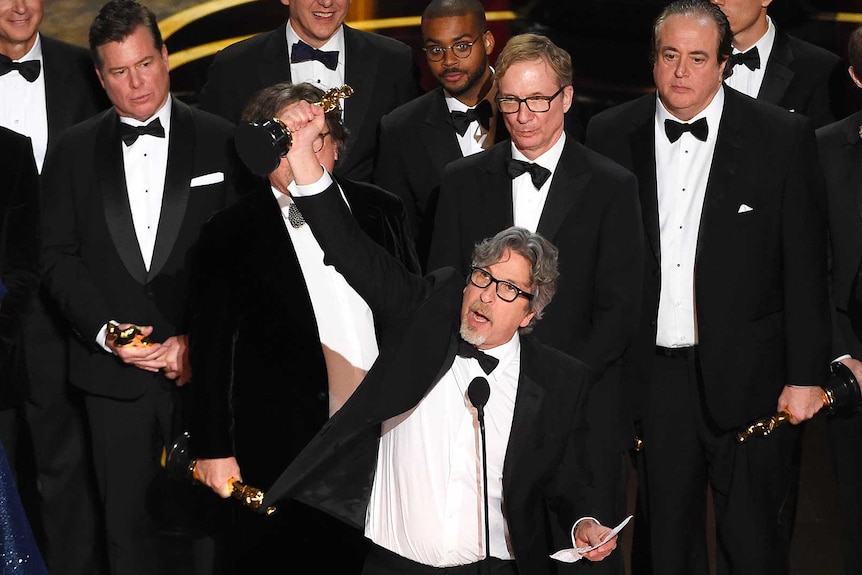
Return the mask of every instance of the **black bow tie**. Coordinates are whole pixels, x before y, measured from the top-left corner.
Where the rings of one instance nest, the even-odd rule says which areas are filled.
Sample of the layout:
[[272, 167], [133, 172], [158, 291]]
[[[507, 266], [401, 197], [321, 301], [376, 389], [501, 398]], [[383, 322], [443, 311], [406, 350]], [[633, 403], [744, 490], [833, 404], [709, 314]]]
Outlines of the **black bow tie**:
[[732, 54], [729, 59], [729, 63], [732, 68], [742, 63], [752, 71], [759, 68], [761, 64], [758, 50], [756, 46], [743, 53], [741, 52]]
[[692, 123], [681, 123], [667, 118], [664, 123], [667, 137], [671, 143], [676, 142], [684, 132], [690, 132], [696, 138], [701, 141], [706, 141], [708, 134], [708, 127], [706, 118], [702, 118]]
[[331, 70], [335, 70], [337, 67], [339, 51], [322, 51], [314, 48], [300, 40], [291, 47], [291, 63], [299, 63], [314, 60], [321, 62], [326, 67]]
[[121, 139], [126, 146], [131, 146], [137, 140], [139, 136], [148, 135], [161, 138], [165, 138], [165, 132], [158, 117], [149, 123], [143, 126], [133, 126], [125, 123], [121, 123], [120, 128]]
[[489, 355], [462, 339], [459, 339], [459, 346], [456, 355], [462, 357], [476, 359], [483, 371], [488, 375], [495, 369], [499, 362], [499, 360]]
[[29, 82], [34, 82], [39, 76], [41, 68], [41, 62], [38, 60], [32, 60], [21, 62], [14, 62], [6, 56], [0, 54], [0, 77], [16, 69], [23, 78]]
[[513, 179], [525, 173], [529, 173], [535, 188], [539, 190], [551, 174], [550, 170], [537, 164], [514, 159], [508, 159], [506, 166], [508, 175]]
[[462, 137], [467, 131], [469, 126], [473, 121], [477, 121], [487, 131], [490, 126], [490, 119], [493, 113], [491, 105], [488, 100], [483, 100], [474, 108], [470, 109], [465, 112], [459, 111], [453, 111], [450, 115], [452, 124], [457, 133]]

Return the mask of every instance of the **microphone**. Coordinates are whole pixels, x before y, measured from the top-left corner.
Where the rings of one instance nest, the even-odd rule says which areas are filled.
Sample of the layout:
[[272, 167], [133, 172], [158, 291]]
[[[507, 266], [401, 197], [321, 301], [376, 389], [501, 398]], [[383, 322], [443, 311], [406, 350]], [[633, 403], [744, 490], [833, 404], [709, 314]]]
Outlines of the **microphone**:
[[484, 420], [484, 407], [487, 403], [490, 395], [490, 387], [485, 377], [475, 377], [468, 386], [467, 395], [473, 405], [477, 410], [481, 438], [482, 456], [485, 533], [485, 543], [486, 559], [490, 557], [490, 538], [488, 488], [488, 474], [486, 458], [486, 440]]

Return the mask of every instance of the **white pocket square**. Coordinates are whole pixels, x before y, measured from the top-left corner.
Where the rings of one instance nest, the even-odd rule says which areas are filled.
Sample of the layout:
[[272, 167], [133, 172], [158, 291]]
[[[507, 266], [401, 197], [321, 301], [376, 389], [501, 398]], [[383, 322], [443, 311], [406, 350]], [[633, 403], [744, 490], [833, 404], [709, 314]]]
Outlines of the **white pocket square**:
[[224, 180], [224, 176], [223, 172], [214, 172], [212, 173], [203, 175], [192, 178], [190, 183], [190, 187], [195, 187], [208, 185], [223, 182]]
[[753, 208], [744, 203], [739, 206], [738, 213], [744, 213], [748, 212], [753, 211]]

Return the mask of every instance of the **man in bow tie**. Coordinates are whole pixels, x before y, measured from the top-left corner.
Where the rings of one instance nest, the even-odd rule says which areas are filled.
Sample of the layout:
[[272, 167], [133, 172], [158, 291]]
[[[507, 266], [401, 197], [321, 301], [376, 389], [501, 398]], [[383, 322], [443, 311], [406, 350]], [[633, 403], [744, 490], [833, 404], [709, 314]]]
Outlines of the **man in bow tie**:
[[[365, 301], [335, 268], [325, 263], [319, 243], [290, 196], [296, 185], [288, 160], [283, 157], [276, 169], [254, 189], [246, 191], [238, 203], [214, 216], [202, 229], [191, 292], [190, 358], [194, 374], [190, 450], [203, 483], [223, 497], [229, 497], [229, 481], [234, 478], [266, 491], [320, 428], [345, 402], [377, 357], [379, 323]], [[227, 526], [229, 542], [218, 561], [225, 575], [267, 572], [273, 565], [327, 561], [329, 572], [358, 575], [367, 549], [362, 534], [303, 504], [292, 504], [271, 517], [238, 508]], [[413, 272], [419, 271], [403, 208], [397, 197], [373, 185], [335, 178], [352, 215], [365, 233]], [[277, 116], [297, 102], [319, 102], [323, 93], [316, 85], [282, 82], [261, 91], [248, 103], [242, 120], [259, 123]], [[346, 134], [338, 108], [325, 113], [326, 122], [311, 146], [316, 160], [330, 172], [345, 147]]]
[[794, 477], [786, 471], [797, 454], [799, 426], [787, 426], [765, 440], [738, 445], [734, 432], [753, 421], [787, 408], [795, 425], [813, 416], [819, 410], [829, 337], [829, 319], [826, 301], [825, 228], [820, 195], [822, 182], [810, 120], [723, 87], [732, 46], [729, 19], [709, 0], [676, 0], [663, 10], [654, 24], [652, 60], [656, 92], [594, 115], [587, 128], [587, 145], [628, 167], [638, 175], [645, 240], [642, 313], [639, 331], [624, 357], [625, 377], [643, 442], [637, 461], [641, 526], [647, 528], [648, 538], [635, 537], [634, 564], [651, 554], [652, 571], [665, 574], [706, 575], [709, 571], [706, 540], [707, 489], [711, 486], [718, 532], [718, 564], [734, 573], [788, 573], [789, 527], [783, 515], [795, 496]]
[[[96, 494], [93, 489], [80, 395], [68, 385], [66, 332], [69, 328], [45, 289], [41, 288], [24, 315], [22, 337], [14, 344], [17, 369], [4, 373], [3, 379], [18, 396], [11, 408], [0, 411], [0, 434], [17, 478], [27, 510], [42, 528], [35, 531], [49, 570], [60, 575], [97, 573], [100, 549], [91, 544], [97, 530]], [[46, 36], [39, 31], [43, 18], [43, 0], [0, 0], [0, 125], [29, 137], [36, 167], [41, 172], [47, 150], [55, 144], [64, 130], [108, 107], [109, 103], [99, 85], [87, 50]]]
[[[586, 362], [598, 380], [587, 409], [590, 432], [590, 462], [599, 487], [602, 515], [615, 522], [624, 517], [623, 456], [632, 444], [634, 435], [620, 388], [620, 358], [637, 326], [641, 288], [642, 243], [636, 181], [629, 171], [584, 147], [566, 130], [564, 116], [573, 101], [571, 57], [546, 37], [526, 34], [513, 37], [501, 51], [495, 67], [497, 90], [495, 105], [512, 137], [479, 154], [451, 162], [444, 173], [436, 215], [428, 269], [450, 265], [464, 273], [469, 272], [473, 244], [513, 224], [536, 232], [552, 241], [560, 250], [560, 288], [543, 321], [535, 329], [540, 340]], [[589, 571], [622, 573], [622, 561], [614, 557]]]
[[[609, 528], [584, 515], [595, 507], [585, 455], [584, 408], [592, 375], [583, 363], [539, 343], [529, 332], [554, 296], [557, 274], [557, 251], [545, 238], [521, 228], [509, 227], [477, 245], [467, 273], [444, 267], [422, 278], [410, 273], [361, 231], [343, 201], [337, 185], [313, 155], [312, 140], [322, 127], [322, 113], [302, 102], [279, 117], [298, 135], [287, 157], [297, 186], [293, 196], [319, 241], [326, 258], [368, 302], [380, 327], [381, 354], [350, 399], [325, 425], [267, 492], [267, 503], [285, 507], [291, 497], [320, 509], [363, 531], [373, 544], [362, 571], [365, 575], [479, 573], [544, 575], [558, 572], [551, 554], [562, 547], [598, 545], [583, 555], [592, 562], [606, 557], [617, 546]], [[482, 353], [498, 361], [487, 364]]]
[[494, 37], [487, 25], [484, 8], [479, 0], [432, 0], [423, 12], [421, 23], [424, 55], [432, 75], [440, 84], [437, 88], [387, 114], [380, 122], [380, 145], [375, 163], [374, 182], [402, 198], [412, 227], [421, 264], [425, 266], [429, 252], [435, 207], [444, 168], [454, 160], [477, 153], [508, 137], [508, 133], [495, 108], [496, 85], [489, 58], [495, 46]]
[[772, 0], [712, 0], [728, 18], [733, 35], [733, 51], [728, 66], [733, 72], [724, 80], [727, 85], [750, 96], [808, 116], [816, 128], [831, 122], [841, 115], [837, 96], [841, 94], [844, 69], [838, 56], [825, 49], [790, 35], [777, 27], [767, 12]]
[[284, 24], [275, 30], [260, 34], [222, 50], [215, 58], [208, 73], [207, 83], [200, 92], [200, 103], [202, 108], [235, 122], [240, 118], [245, 104], [261, 89], [283, 81], [295, 83], [308, 82], [325, 90], [347, 84], [354, 89], [356, 95], [343, 101], [343, 119], [349, 135], [344, 153], [337, 163], [335, 174], [359, 181], [370, 181], [377, 148], [377, 129], [381, 116], [419, 95], [418, 70], [414, 63], [411, 49], [401, 42], [381, 35], [357, 30], [344, 24], [351, 0], [281, 0], [282, 5], [289, 6], [289, 17]]
[[[45, 284], [71, 326], [70, 349], [70, 383], [83, 390], [91, 434], [97, 484], [103, 500], [110, 572], [127, 574], [164, 572], [161, 543], [147, 494], [159, 469], [159, 454], [174, 438], [173, 422], [178, 409], [179, 387], [191, 380], [187, 351], [189, 261], [201, 226], [213, 213], [233, 202], [232, 124], [182, 103], [169, 93], [168, 57], [154, 13], [134, 0], [113, 0], [102, 7], [89, 29], [90, 48], [97, 75], [114, 107], [68, 130], [48, 155], [43, 176], [42, 221]], [[107, 334], [109, 322], [125, 327], [136, 323], [152, 344], [120, 347]]]

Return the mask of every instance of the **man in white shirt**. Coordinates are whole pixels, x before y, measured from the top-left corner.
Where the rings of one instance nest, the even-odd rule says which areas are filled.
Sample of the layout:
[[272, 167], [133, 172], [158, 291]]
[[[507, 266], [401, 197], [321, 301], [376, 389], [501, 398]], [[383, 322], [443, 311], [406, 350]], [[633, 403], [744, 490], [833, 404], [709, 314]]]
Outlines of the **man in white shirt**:
[[[15, 356], [20, 356], [19, 369], [7, 373], [6, 383], [19, 395], [14, 408], [0, 411], [0, 434], [12, 465], [28, 512], [32, 513], [41, 550], [51, 572], [61, 575], [98, 573], [101, 548], [92, 545], [97, 529], [95, 491], [92, 487], [92, 463], [89, 458], [80, 395], [68, 385], [67, 324], [44, 288], [40, 289], [23, 316], [23, 334], [16, 344]], [[35, 163], [40, 173], [47, 151], [67, 128], [94, 115], [109, 106], [108, 101], [99, 85], [87, 50], [39, 33], [43, 15], [43, 0], [0, 1], [0, 125], [30, 138]]]
[[209, 70], [207, 81], [200, 94], [201, 107], [234, 122], [238, 121], [247, 102], [261, 89], [283, 81], [312, 83], [323, 89], [351, 85], [356, 95], [343, 101], [343, 119], [349, 135], [345, 152], [336, 165], [336, 175], [359, 181], [370, 181], [377, 147], [377, 131], [380, 118], [393, 109], [419, 95], [418, 72], [409, 46], [392, 38], [351, 28], [344, 23], [351, 0], [280, 0], [289, 10], [290, 16], [283, 25], [272, 31], [263, 33], [228, 47], [217, 54]]
[[[163, 548], [147, 494], [159, 470], [159, 453], [174, 440], [179, 387], [191, 379], [187, 356], [187, 302], [190, 257], [201, 226], [215, 212], [232, 202], [234, 195], [231, 158], [233, 126], [220, 118], [191, 108], [170, 95], [168, 57], [153, 12], [133, 0], [113, 0], [104, 5], [90, 27], [90, 44], [97, 74], [114, 107], [68, 130], [47, 156], [43, 178], [42, 215], [44, 282], [70, 325], [70, 382], [84, 391], [97, 483], [103, 501], [109, 564], [112, 574], [149, 574], [163, 572]], [[121, 347], [107, 333], [108, 323], [117, 323], [123, 328], [136, 323], [152, 343]]]
[[841, 93], [844, 68], [838, 56], [825, 49], [790, 35], [777, 27], [767, 12], [772, 0], [712, 0], [728, 17], [733, 34], [733, 51], [728, 64], [733, 73], [724, 81], [727, 85], [752, 97], [778, 105], [788, 110], [808, 116], [816, 128], [835, 120], [839, 102], [837, 96]]
[[799, 427], [790, 424], [764, 440], [737, 444], [736, 430], [785, 408], [796, 425], [819, 411], [829, 338], [826, 280], [825, 231], [816, 148], [809, 119], [747, 97], [723, 85], [732, 45], [729, 19], [709, 0], [677, 0], [666, 7], [654, 22], [653, 75], [657, 91], [593, 116], [588, 127], [587, 144], [633, 170], [639, 178], [645, 249], [641, 326], [624, 358], [629, 399], [642, 428], [643, 445], [638, 457], [640, 516], [649, 534], [648, 543], [636, 537], [634, 547], [650, 555], [652, 572], [673, 575], [706, 575], [709, 571], [706, 530], [707, 493], [711, 488], [718, 532], [718, 562], [732, 573], [788, 573], [790, 535], [784, 516], [795, 495], [794, 477], [786, 472], [796, 454]]
[[591, 377], [585, 365], [537, 342], [527, 333], [552, 298], [557, 278], [556, 249], [543, 238], [522, 228], [509, 228], [478, 246], [468, 278], [448, 267], [421, 278], [409, 273], [361, 232], [348, 212], [333, 181], [314, 156], [310, 146], [322, 126], [322, 114], [308, 105], [292, 107], [279, 116], [297, 137], [288, 157], [297, 187], [293, 197], [314, 231], [327, 258], [363, 297], [385, 329], [380, 356], [350, 399], [329, 421], [268, 492], [264, 505], [293, 496], [362, 529], [375, 544], [362, 571], [367, 574], [422, 573], [481, 573], [486, 567], [497, 573], [552, 573], [557, 530], [566, 531], [565, 547], [598, 545], [583, 555], [590, 560], [604, 559], [617, 545], [608, 528], [585, 516], [592, 506], [583, 411]]

